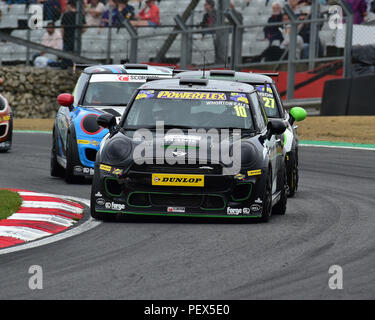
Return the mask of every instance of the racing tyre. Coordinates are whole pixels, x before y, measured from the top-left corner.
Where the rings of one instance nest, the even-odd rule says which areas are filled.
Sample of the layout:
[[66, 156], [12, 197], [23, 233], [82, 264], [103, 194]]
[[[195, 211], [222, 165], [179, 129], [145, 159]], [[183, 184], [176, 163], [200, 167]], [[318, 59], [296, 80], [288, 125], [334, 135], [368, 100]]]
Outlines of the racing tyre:
[[66, 164], [65, 177], [65, 181], [68, 183], [83, 183], [84, 179], [84, 177], [80, 176], [74, 176], [74, 164], [77, 163], [76, 158], [78, 156], [78, 152], [77, 145], [75, 140], [75, 136], [74, 129], [73, 130], [69, 132], [67, 137]]
[[292, 198], [295, 194], [298, 188], [299, 175], [298, 168], [298, 157], [297, 150], [293, 151], [295, 152], [291, 152], [288, 167], [288, 196]]
[[60, 165], [57, 161], [57, 154], [58, 148], [57, 139], [55, 135], [55, 130], [53, 131], [52, 140], [52, 144], [50, 160], [50, 175], [54, 177], [64, 177], [65, 172], [64, 168], [60, 166]]
[[283, 174], [281, 184], [282, 186], [280, 199], [274, 206], [272, 210], [272, 214], [281, 215], [285, 215], [286, 211], [287, 203], [287, 192], [288, 188], [287, 179], [287, 174], [286, 165], [283, 171], [285, 173]]
[[270, 218], [272, 211], [272, 172], [270, 168], [269, 167], [268, 173], [265, 184], [263, 200], [263, 206], [262, 215], [260, 219], [261, 222], [268, 222]]

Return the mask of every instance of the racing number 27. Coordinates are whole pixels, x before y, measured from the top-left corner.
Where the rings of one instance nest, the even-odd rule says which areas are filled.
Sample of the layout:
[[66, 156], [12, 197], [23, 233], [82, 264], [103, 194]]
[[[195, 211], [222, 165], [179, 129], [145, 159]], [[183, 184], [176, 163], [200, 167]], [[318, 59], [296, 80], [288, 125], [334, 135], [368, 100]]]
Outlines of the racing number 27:
[[271, 98], [263, 97], [264, 105], [267, 108], [272, 108], [272, 110], [275, 106], [275, 100]]

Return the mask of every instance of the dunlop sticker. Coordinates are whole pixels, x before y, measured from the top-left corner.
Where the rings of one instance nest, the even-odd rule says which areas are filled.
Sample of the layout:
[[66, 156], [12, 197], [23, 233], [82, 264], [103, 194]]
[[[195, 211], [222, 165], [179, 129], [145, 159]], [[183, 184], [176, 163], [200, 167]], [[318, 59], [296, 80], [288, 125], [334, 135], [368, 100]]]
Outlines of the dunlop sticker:
[[248, 176], [262, 175], [261, 174], [261, 169], [256, 169], [258, 170], [252, 170], [247, 172]]
[[204, 187], [204, 175], [185, 175], [165, 174], [152, 174], [152, 185], [157, 186], [181, 186], [200, 187]]
[[91, 143], [87, 140], [82, 140], [78, 139], [77, 142], [79, 144], [88, 144]]
[[110, 172], [111, 170], [111, 166], [106, 165], [102, 164], [100, 164], [100, 169], [104, 171]]

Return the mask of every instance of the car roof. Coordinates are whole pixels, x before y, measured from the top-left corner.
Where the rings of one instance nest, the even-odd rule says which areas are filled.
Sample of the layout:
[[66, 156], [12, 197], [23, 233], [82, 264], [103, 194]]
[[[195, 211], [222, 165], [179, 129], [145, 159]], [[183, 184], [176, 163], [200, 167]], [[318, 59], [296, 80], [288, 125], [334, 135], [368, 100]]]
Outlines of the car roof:
[[139, 89], [158, 90], [173, 90], [204, 91], [229, 91], [249, 93], [255, 90], [253, 86], [244, 83], [232, 81], [219, 80], [199, 79], [192, 79], [183, 77], [185, 78], [179, 79], [175, 78], [162, 80], [156, 80], [148, 82], [139, 87]]
[[222, 80], [233, 81], [245, 82], [250, 83], [274, 83], [273, 79], [266, 75], [257, 73], [247, 72], [235, 72], [231, 70], [212, 70], [204, 71], [201, 70], [197, 71], [187, 71], [178, 73], [175, 78], [189, 77], [187, 78], [201, 78], [204, 76], [210, 79]]
[[86, 67], [82, 72], [89, 74], [137, 74], [137, 75], [141, 74], [164, 75], [173, 75], [173, 70], [172, 68], [157, 66], [152, 66], [145, 64], [126, 64], [124, 65], [97, 65]]

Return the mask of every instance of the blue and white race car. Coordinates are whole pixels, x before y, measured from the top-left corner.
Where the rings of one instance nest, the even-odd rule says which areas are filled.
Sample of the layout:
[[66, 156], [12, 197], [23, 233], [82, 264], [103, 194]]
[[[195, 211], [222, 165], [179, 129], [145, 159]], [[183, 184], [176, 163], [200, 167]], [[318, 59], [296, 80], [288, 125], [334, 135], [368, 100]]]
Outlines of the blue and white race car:
[[136, 89], [148, 80], [172, 78], [173, 74], [173, 69], [142, 64], [127, 64], [123, 65], [105, 65], [91, 66], [84, 69], [75, 87], [73, 94], [65, 93], [58, 96], [59, 107], [53, 129], [50, 174], [55, 177], [64, 177], [67, 183], [81, 182], [85, 176], [92, 176], [94, 172], [94, 163], [101, 140], [109, 131], [98, 126], [96, 120], [98, 116], [104, 113], [111, 113], [119, 121], [126, 108], [128, 102]]

